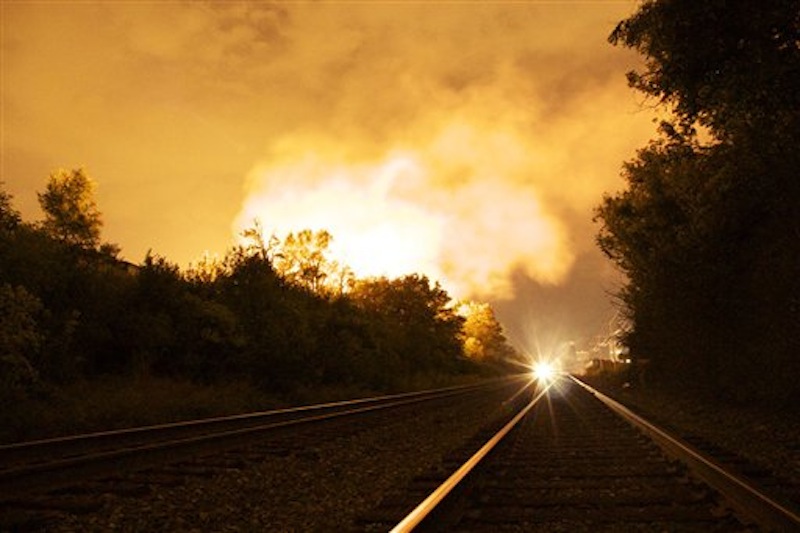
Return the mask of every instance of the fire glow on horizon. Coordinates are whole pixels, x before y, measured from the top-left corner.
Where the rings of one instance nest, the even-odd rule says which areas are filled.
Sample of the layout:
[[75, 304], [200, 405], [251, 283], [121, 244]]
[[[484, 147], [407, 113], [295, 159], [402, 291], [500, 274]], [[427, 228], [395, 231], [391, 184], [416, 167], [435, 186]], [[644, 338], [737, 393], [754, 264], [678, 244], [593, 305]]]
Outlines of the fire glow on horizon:
[[351, 268], [358, 277], [422, 273], [438, 281], [458, 296], [479, 295], [510, 296], [512, 270], [517, 269], [542, 282], [555, 283], [563, 279], [573, 260], [562, 224], [544, 207], [534, 186], [524, 181], [524, 170], [535, 164], [520, 138], [503, 131], [481, 131], [469, 124], [459, 123], [446, 126], [435, 138], [421, 142], [419, 146], [395, 150], [371, 161], [348, 159], [341, 148], [321, 142], [285, 140], [273, 153], [269, 163], [258, 166], [248, 176], [247, 196], [234, 226], [238, 234], [258, 219], [267, 231], [279, 237], [297, 229], [328, 230], [334, 238], [331, 250], [334, 259]]
[[[431, 2], [280, 3], [264, 2], [3, 2], [2, 40], [4, 135], [0, 136], [4, 180], [25, 220], [39, 218], [35, 193], [53, 168], [84, 167], [98, 183], [98, 203], [104, 218], [103, 238], [121, 246], [123, 257], [136, 263], [150, 250], [184, 266], [203, 254], [220, 255], [258, 218], [266, 234], [325, 229], [333, 236], [333, 258], [360, 276], [420, 273], [440, 282], [453, 297], [507, 302], [505, 317], [554, 316], [559, 307], [569, 316], [605, 314], [607, 295], [601, 285], [609, 276], [594, 245], [592, 211], [605, 193], [620, 186], [619, 167], [653, 134], [652, 118], [626, 85], [625, 72], [639, 64], [635, 53], [610, 46], [606, 40], [614, 25], [635, 10], [636, 2]], [[532, 296], [535, 291], [564, 295], [563, 305]]]

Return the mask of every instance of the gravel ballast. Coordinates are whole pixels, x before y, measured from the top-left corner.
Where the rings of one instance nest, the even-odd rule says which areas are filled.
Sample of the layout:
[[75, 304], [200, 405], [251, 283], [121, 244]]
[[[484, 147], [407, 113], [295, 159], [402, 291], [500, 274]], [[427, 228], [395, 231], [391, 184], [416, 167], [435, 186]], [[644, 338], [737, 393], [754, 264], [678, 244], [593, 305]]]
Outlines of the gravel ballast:
[[[281, 455], [266, 455], [242, 468], [235, 468], [207, 477], [188, 477], [175, 485], [153, 485], [146, 494], [131, 496], [112, 494], [91, 496], [100, 507], [83, 513], [47, 511], [27, 529], [63, 532], [100, 531], [232, 531], [321, 532], [358, 530], [357, 519], [376, 507], [386, 494], [439, 464], [442, 459], [469, 440], [488, 421], [508, 413], [496, 402], [479, 407], [466, 403], [445, 412], [419, 409], [412, 428], [406, 419], [344, 437], [338, 437]], [[644, 416], [675, 431], [699, 436], [800, 484], [800, 421], [797, 414], [705, 404], [683, 396], [652, 390], [604, 388], [606, 392]]]
[[283, 455], [269, 455], [241, 469], [232, 469], [209, 478], [188, 478], [176, 486], [153, 486], [146, 495], [134, 497], [105, 495], [100, 509], [82, 514], [57, 513], [35, 529], [64, 532], [97, 531], [229, 531], [324, 532], [353, 530], [358, 517], [376, 506], [391, 488], [408, 484], [414, 477], [436, 465], [446, 454], [462, 445], [488, 421], [507, 412], [498, 400], [478, 407], [469, 402], [446, 411], [427, 411], [420, 406], [412, 427], [405, 421], [366, 430], [347, 437], [338, 437]]
[[792, 483], [800, 485], [800, 414], [795, 410], [776, 408], [772, 409], [762, 406], [733, 406], [724, 402], [697, 398], [687, 394], [653, 388], [634, 388], [606, 387], [604, 391], [646, 418], [680, 435], [691, 435], [745, 459], [752, 464], [763, 467]]

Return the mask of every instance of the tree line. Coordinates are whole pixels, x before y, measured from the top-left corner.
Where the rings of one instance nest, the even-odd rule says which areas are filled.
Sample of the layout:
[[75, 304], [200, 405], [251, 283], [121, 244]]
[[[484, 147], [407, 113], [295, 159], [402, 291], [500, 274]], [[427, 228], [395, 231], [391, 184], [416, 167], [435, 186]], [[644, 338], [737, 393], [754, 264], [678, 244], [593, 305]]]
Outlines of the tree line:
[[650, 377], [664, 383], [687, 387], [740, 400], [759, 400], [789, 404], [800, 399], [800, 178], [800, 3], [796, 0], [697, 2], [693, 0], [651, 0], [642, 3], [635, 14], [619, 23], [609, 39], [613, 44], [632, 48], [644, 56], [644, 68], [628, 74], [629, 84], [671, 115], [660, 125], [660, 135], [623, 167], [628, 189], [605, 198], [597, 210], [597, 219], [602, 225], [598, 238], [599, 246], [627, 275], [629, 281], [619, 297], [633, 327], [624, 339], [636, 359], [648, 361]]
[[206, 257], [184, 270], [164, 257], [149, 252], [140, 265], [118, 259], [119, 247], [101, 241], [102, 218], [94, 200], [94, 182], [80, 169], [53, 172], [38, 199], [45, 216], [41, 222], [25, 222], [14, 208], [11, 196], [0, 186], [0, 375], [5, 396], [26, 394], [40, 384], [55, 385], [112, 375], [154, 375], [211, 383], [245, 380], [270, 391], [285, 392], [297, 387], [329, 384], [354, 385], [378, 391], [399, 390], [421, 377], [450, 377], [472, 373], [496, 372], [517, 355], [507, 343], [490, 306], [455, 302], [440, 285], [417, 273], [398, 278], [357, 279], [348, 268], [327, 258], [331, 234], [304, 230], [280, 239], [265, 236], [259, 224], [245, 232], [243, 243], [233, 247], [220, 259]]

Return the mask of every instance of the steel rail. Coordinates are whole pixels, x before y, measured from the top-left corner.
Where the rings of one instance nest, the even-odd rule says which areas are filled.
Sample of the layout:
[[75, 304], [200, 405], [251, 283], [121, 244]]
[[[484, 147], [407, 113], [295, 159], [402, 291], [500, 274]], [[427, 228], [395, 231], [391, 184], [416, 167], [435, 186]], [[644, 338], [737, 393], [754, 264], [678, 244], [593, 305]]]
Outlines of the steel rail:
[[[237, 446], [259, 438], [263, 433], [290, 426], [294, 426], [406, 405], [478, 391], [483, 388], [501, 384], [506, 380], [500, 379], [482, 383], [347, 401], [212, 419], [208, 425], [203, 420], [124, 430], [33, 442], [34, 448], [46, 451], [59, 444], [81, 442], [90, 447], [69, 455], [43, 458], [40, 462], [10, 466], [0, 471], [0, 498], [16, 497], [23, 493], [44, 488], [51, 489], [73, 484], [78, 480], [116, 473], [121, 469], [139, 469], [158, 464], [170, 459], [175, 459], [176, 454], [200, 454], [214, 451], [227, 442]], [[245, 421], [245, 427], [220, 426], [217, 422], [229, 423], [233, 420]], [[190, 428], [194, 432], [181, 435], [172, 435], [176, 428]], [[91, 441], [95, 436], [101, 439], [102, 448], [91, 449]], [[159, 432], [165, 428], [172, 432], [166, 440]], [[135, 442], [124, 442], [131, 435], [136, 435]], [[123, 438], [113, 448], [114, 436]], [[252, 418], [258, 418], [263, 421], [251, 426]], [[145, 437], [153, 431], [157, 437], [149, 440]], [[278, 419], [271, 415], [282, 415]]]
[[694, 474], [723, 495], [733, 504], [734, 508], [747, 515], [763, 526], [779, 531], [800, 531], [800, 514], [794, 510], [764, 494], [748, 482], [729, 472], [714, 460], [704, 456], [695, 448], [678, 438], [668, 434], [618, 402], [573, 376], [569, 376], [573, 381], [582, 387], [620, 416], [646, 434], [654, 441], [669, 455], [687, 465]]
[[157, 439], [169, 440], [200, 432], [224, 431], [226, 427], [233, 429], [244, 428], [249, 422], [255, 426], [260, 425], [267, 421], [285, 419], [295, 419], [307, 413], [314, 417], [319, 412], [333, 411], [359, 405], [376, 405], [395, 401], [399, 399], [434, 396], [451, 391], [465, 391], [482, 387], [495, 382], [502, 382], [503, 378], [484, 382], [382, 396], [370, 397], [241, 414], [113, 430], [0, 445], [0, 469], [30, 458], [40, 461], [44, 457], [53, 458], [70, 456], [95, 451], [118, 448], [125, 445], [134, 446], [139, 444], [150, 443]]
[[[794, 510], [776, 501], [705, 456], [688, 444], [662, 430], [633, 412], [628, 408], [569, 374], [570, 379], [594, 396], [616, 414], [650, 437], [666, 454], [684, 463], [700, 479], [728, 499], [736, 511], [755, 521], [762, 527], [777, 531], [800, 531], [800, 515]], [[519, 422], [548, 391], [554, 380], [530, 402], [509, 422], [443, 483], [432, 492], [415, 508], [391, 529], [391, 533], [409, 533], [430, 517], [442, 502], [476, 467]]]
[[443, 483], [427, 497], [401, 521], [391, 529], [390, 533], [406, 533], [411, 531], [431, 515], [437, 507], [473, 470], [505, 437], [525, 416], [549, 390], [556, 381], [552, 380], [499, 431]]

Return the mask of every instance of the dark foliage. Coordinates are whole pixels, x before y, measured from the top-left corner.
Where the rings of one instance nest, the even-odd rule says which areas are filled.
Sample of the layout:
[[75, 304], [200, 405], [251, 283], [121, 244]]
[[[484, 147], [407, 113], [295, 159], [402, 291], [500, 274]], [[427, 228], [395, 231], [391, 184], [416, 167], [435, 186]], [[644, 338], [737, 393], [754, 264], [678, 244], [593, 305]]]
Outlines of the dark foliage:
[[[605, 198], [596, 215], [602, 223], [598, 244], [630, 278], [621, 296], [634, 326], [627, 339], [633, 355], [650, 360], [654, 378], [745, 401], [760, 400], [792, 403], [800, 398], [800, 219], [796, 210], [800, 197], [800, 101], [800, 1], [794, 0], [695, 2], [690, 0], [646, 1], [632, 17], [620, 23], [610, 41], [637, 49], [646, 57], [645, 70], [629, 74], [631, 85], [669, 105], [675, 120], [662, 125], [662, 138], [639, 152], [638, 157], [625, 166], [623, 174], [629, 185], [627, 191]], [[708, 134], [697, 135], [697, 127]]]
[[[116, 258], [116, 248], [65, 237], [49, 226], [25, 223], [12, 207], [10, 195], [0, 189], [0, 306], [5, 316], [0, 332], [0, 351], [6, 400], [42, 384], [56, 384], [111, 375], [152, 375], [210, 384], [247, 381], [270, 392], [289, 393], [295, 389], [334, 384], [377, 390], [398, 390], [422, 377], [435, 378], [482, 370], [464, 360], [461, 342], [462, 319], [454, 314], [449, 295], [438, 286], [421, 276], [360, 281], [357, 290], [345, 291], [344, 274], [324, 284], [318, 275], [311, 284], [280, 273], [273, 267], [272, 254], [265, 244], [231, 249], [224, 259], [184, 272], [164, 258], [148, 253], [141, 265], [127, 263]], [[337, 272], [322, 256], [330, 236], [321, 241], [308, 231], [308, 252], [301, 242], [294, 242], [293, 254], [314, 253], [316, 271]], [[89, 196], [92, 228], [100, 226], [99, 214]], [[82, 235], [80, 216], [76, 213], [71, 231]]]

